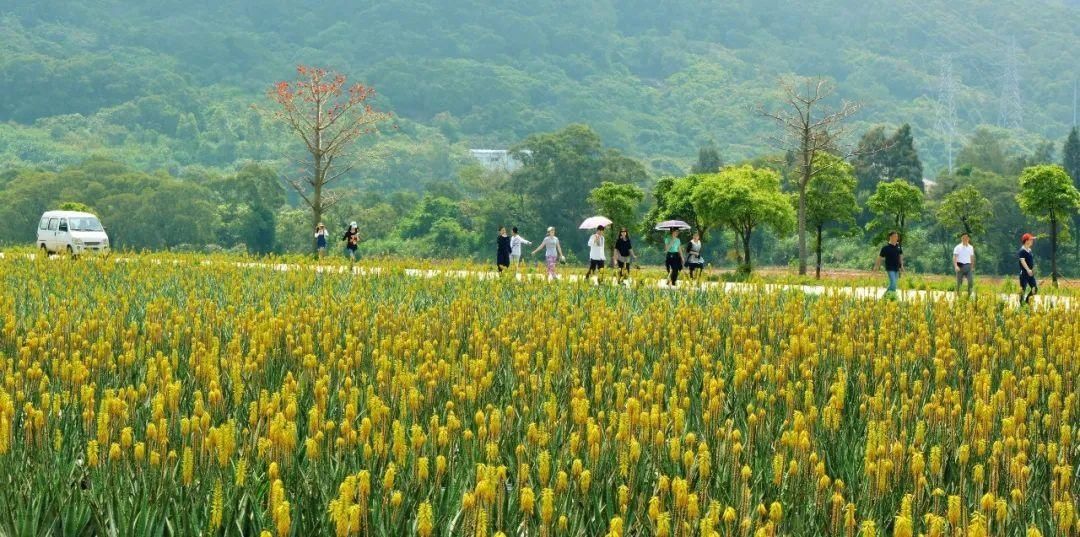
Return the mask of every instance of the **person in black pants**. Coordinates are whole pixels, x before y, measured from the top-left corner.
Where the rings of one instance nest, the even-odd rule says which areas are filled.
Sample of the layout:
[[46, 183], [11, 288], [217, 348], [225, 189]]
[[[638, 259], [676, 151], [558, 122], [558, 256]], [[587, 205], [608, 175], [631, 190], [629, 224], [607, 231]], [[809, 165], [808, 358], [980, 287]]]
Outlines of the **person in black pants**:
[[349, 227], [343, 236], [341, 240], [346, 242], [346, 255], [353, 261], [355, 261], [359, 238], [358, 235], [358, 227], [356, 221], [350, 223]]
[[589, 268], [585, 278], [586, 283], [595, 274], [599, 274], [605, 266], [606, 262], [604, 226], [598, 226], [594, 234], [589, 239], [587, 243], [590, 251], [589, 256]]
[[1034, 269], [1035, 263], [1033, 254], [1031, 249], [1036, 237], [1026, 232], [1021, 238], [1022, 246], [1018, 253], [1019, 275], [1019, 279], [1021, 288], [1020, 301], [1021, 305], [1029, 304], [1033, 295], [1037, 294], [1038, 290], [1038, 285], [1034, 273]]
[[612, 258], [618, 271], [619, 281], [623, 281], [629, 276], [632, 260], [636, 260], [637, 256], [633, 249], [632, 243], [629, 236], [627, 228], [623, 227], [620, 230], [614, 246]]
[[505, 227], [500, 227], [497, 239], [497, 268], [500, 273], [510, 266], [510, 255], [512, 250], [510, 237], [507, 234]]
[[669, 237], [665, 238], [665, 266], [668, 271], [669, 279], [669, 284], [673, 287], [677, 286], [678, 276], [683, 267], [683, 261], [682, 244], [679, 238], [679, 229], [672, 229]]

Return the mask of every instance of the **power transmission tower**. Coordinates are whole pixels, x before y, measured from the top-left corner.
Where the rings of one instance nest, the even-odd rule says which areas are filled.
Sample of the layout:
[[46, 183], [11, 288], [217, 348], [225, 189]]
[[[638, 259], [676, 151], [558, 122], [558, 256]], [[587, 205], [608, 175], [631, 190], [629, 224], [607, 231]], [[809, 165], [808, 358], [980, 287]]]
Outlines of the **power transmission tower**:
[[1006, 49], [1003, 65], [1003, 74], [999, 113], [999, 124], [1003, 127], [1011, 129], [1019, 129], [1023, 123], [1023, 113], [1020, 90], [1020, 76], [1019, 72], [1020, 52], [1015, 37], [1012, 37]]
[[947, 55], [940, 60], [940, 71], [937, 90], [937, 106], [936, 129], [944, 141], [946, 151], [948, 171], [950, 175], [954, 172], [954, 145], [958, 132], [958, 120], [955, 99], [957, 84], [953, 73], [951, 56]]

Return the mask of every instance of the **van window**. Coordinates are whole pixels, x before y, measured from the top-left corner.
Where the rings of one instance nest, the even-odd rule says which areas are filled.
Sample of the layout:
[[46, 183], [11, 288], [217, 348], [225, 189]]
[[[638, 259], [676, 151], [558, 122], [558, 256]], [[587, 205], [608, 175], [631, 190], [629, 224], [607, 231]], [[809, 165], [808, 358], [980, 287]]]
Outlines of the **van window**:
[[69, 219], [69, 223], [71, 231], [103, 231], [103, 228], [97, 218], [93, 217], [79, 217]]
[[68, 231], [68, 227], [67, 220], [65, 219], [61, 219], [59, 225], [59, 231], [64, 231], [64, 232]]
[[49, 225], [48, 229], [52, 231], [57, 231], [58, 229], [58, 224], [59, 220], [56, 218], [51, 218], [49, 221]]
[[46, 230], [48, 227], [49, 222], [49, 218], [45, 217], [40, 220], [38, 229], [41, 230]]

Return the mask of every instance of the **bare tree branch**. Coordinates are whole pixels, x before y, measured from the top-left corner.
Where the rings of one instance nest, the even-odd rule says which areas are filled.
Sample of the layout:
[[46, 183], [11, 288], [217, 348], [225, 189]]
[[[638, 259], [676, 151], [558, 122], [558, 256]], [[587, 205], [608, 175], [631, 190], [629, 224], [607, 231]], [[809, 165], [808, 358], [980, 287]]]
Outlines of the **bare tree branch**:
[[783, 107], [778, 110], [768, 110], [762, 105], [757, 105], [756, 110], [759, 115], [776, 123], [780, 132], [768, 139], [770, 144], [780, 150], [795, 156], [798, 173], [797, 185], [798, 195], [798, 226], [799, 274], [806, 274], [808, 252], [806, 244], [806, 190], [813, 177], [828, 170], [828, 167], [818, 167], [819, 155], [823, 153], [843, 153], [838, 142], [846, 133], [841, 124], [844, 120], [858, 112], [861, 107], [858, 103], [842, 101], [838, 109], [829, 109], [824, 103], [835, 93], [835, 88], [823, 78], [808, 78], [801, 81], [781, 80], [779, 84]]

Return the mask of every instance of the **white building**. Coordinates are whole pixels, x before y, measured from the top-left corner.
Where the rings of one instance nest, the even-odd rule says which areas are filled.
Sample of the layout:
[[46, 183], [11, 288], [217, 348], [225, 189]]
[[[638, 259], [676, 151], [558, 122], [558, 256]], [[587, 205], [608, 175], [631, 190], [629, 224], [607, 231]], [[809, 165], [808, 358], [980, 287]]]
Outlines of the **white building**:
[[503, 149], [471, 149], [469, 153], [486, 169], [492, 171], [498, 171], [513, 172], [521, 168], [523, 164], [511, 155], [510, 151]]

